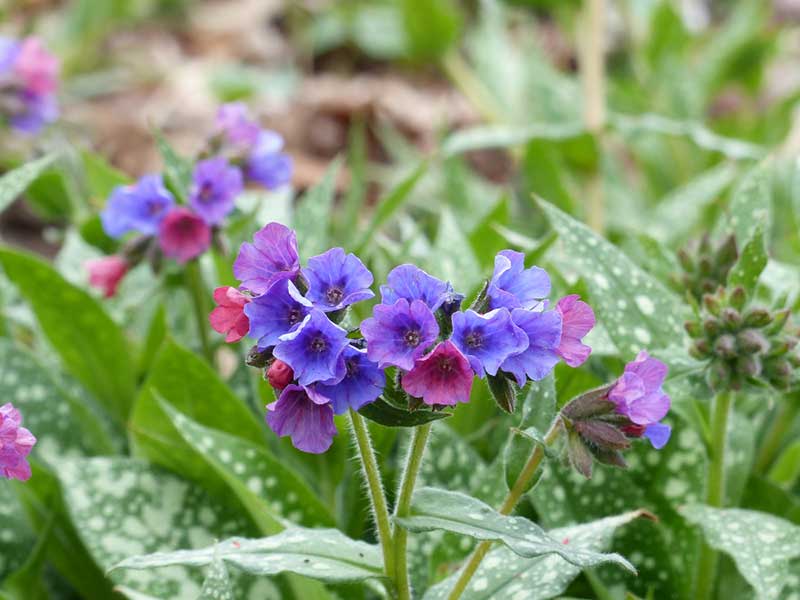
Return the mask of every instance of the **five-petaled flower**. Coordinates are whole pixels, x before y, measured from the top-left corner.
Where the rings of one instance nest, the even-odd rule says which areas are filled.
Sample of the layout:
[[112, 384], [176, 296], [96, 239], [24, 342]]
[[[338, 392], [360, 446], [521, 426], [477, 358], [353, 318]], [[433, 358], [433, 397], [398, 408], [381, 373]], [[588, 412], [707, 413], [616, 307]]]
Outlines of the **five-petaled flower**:
[[233, 287], [226, 286], [216, 288], [213, 295], [214, 299], [218, 306], [210, 313], [209, 320], [212, 327], [217, 332], [226, 334], [225, 342], [232, 343], [240, 340], [250, 331], [250, 324], [244, 309], [252, 299]]
[[402, 377], [401, 383], [404, 390], [411, 396], [422, 399], [425, 404], [432, 405], [452, 405], [469, 402], [474, 375], [468, 360], [450, 340], [439, 343], [430, 353], [417, 361], [412, 369]]
[[31, 475], [31, 469], [26, 457], [28, 456], [37, 440], [28, 429], [22, 427], [22, 417], [19, 411], [10, 402], [0, 406], [0, 475], [7, 478], [24, 481], [29, 479]]

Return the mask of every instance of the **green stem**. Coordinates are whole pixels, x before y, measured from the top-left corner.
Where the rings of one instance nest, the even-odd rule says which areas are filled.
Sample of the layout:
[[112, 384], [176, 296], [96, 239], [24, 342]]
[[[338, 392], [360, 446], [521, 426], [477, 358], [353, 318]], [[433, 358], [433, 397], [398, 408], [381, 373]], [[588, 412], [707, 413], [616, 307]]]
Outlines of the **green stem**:
[[350, 418], [353, 432], [358, 448], [364, 475], [369, 491], [371, 505], [384, 560], [384, 571], [389, 579], [394, 579], [394, 552], [388, 507], [381, 479], [378, 465], [364, 417], [350, 409]]
[[[725, 482], [725, 456], [728, 421], [732, 403], [732, 394], [728, 391], [723, 391], [717, 395], [714, 401], [711, 428], [710, 462], [707, 476], [706, 505], [720, 509], [724, 504]], [[703, 542], [698, 563], [694, 597], [698, 600], [707, 600], [711, 597], [714, 586], [718, 556], [716, 551], [707, 544]]]
[[185, 267], [185, 283], [188, 291], [191, 297], [196, 323], [200, 338], [204, 356], [209, 363], [213, 365], [213, 355], [210, 344], [208, 328], [208, 318], [209, 310], [207, 302], [207, 294], [204, 286], [199, 264], [197, 260], [192, 260], [187, 263]]
[[[394, 513], [395, 517], [409, 517], [412, 496], [432, 424], [428, 423], [414, 429], [413, 435], [401, 481], [400, 489]], [[393, 531], [394, 537], [395, 563], [395, 578], [399, 600], [411, 600], [411, 591], [408, 573], [407, 556], [407, 540], [408, 532], [395, 522]]]
[[[536, 444], [523, 468], [499, 509], [500, 514], [509, 515], [514, 509], [526, 490], [545, 456], [545, 450], [542, 445]], [[491, 541], [484, 541], [478, 545], [466, 564], [448, 596], [448, 600], [457, 600], [463, 593], [492, 545]], [[543, 440], [548, 447], [553, 445], [563, 430], [561, 418], [557, 415], [546, 434]]]
[[800, 412], [800, 399], [795, 399], [789, 398], [781, 406], [778, 412], [775, 416], [761, 446], [756, 463], [755, 469], [757, 473], [765, 474], [771, 465], [786, 435]]

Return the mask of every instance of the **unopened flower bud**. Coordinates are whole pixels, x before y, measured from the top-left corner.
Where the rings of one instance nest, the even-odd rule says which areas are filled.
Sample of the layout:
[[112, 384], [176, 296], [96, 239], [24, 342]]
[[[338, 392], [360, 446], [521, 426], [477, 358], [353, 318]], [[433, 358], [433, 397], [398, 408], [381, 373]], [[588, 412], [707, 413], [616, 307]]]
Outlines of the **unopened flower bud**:
[[294, 375], [293, 371], [289, 365], [278, 359], [275, 359], [271, 364], [267, 372], [267, 378], [270, 384], [277, 391], [281, 391], [292, 382]]
[[699, 337], [703, 335], [703, 329], [699, 321], [688, 321], [684, 323], [684, 327], [690, 337], [695, 338]]
[[731, 291], [729, 298], [729, 304], [737, 310], [741, 311], [744, 307], [747, 301], [747, 296], [746, 292], [743, 287], [738, 286]]
[[726, 334], [719, 337], [714, 344], [714, 351], [716, 355], [728, 359], [736, 358], [737, 353], [736, 340], [732, 334]]
[[624, 426], [621, 430], [626, 436], [631, 437], [637, 438], [641, 437], [644, 433], [646, 426], [631, 423], [630, 425]]
[[714, 317], [710, 317], [703, 322], [703, 329], [707, 335], [713, 338], [720, 333], [721, 327], [720, 321]]
[[761, 373], [762, 367], [760, 359], [756, 356], [742, 356], [737, 359], [736, 366], [737, 373], [746, 377], [758, 377]]
[[721, 318], [724, 325], [730, 328], [737, 328], [741, 325], [743, 321], [741, 313], [735, 309], [731, 307], [725, 307], [721, 313]]
[[719, 391], [727, 388], [730, 383], [731, 373], [727, 364], [721, 361], [714, 361], [714, 362], [708, 372], [708, 385], [715, 391]]
[[710, 353], [710, 349], [708, 341], [705, 339], [699, 339], [694, 342], [690, 348], [689, 352], [692, 357], [700, 360], [704, 359], [708, 357]]
[[738, 252], [735, 235], [729, 235], [715, 253], [715, 260], [717, 268], [721, 274], [726, 274], [738, 258]]
[[770, 382], [779, 387], [785, 387], [790, 383], [793, 369], [792, 365], [788, 359], [779, 359], [770, 363], [768, 369]]
[[759, 307], [755, 307], [746, 311], [744, 315], [744, 326], [749, 327], [762, 328], [769, 324], [772, 320], [772, 317], [766, 309]]
[[703, 303], [705, 307], [712, 315], [717, 316], [720, 314], [720, 305], [718, 299], [714, 296], [710, 294], [704, 294], [702, 298]]
[[677, 256], [682, 268], [686, 271], [690, 272], [694, 271], [695, 266], [691, 256], [687, 250], [682, 248], [678, 251]]
[[760, 354], [766, 352], [770, 346], [768, 341], [761, 332], [755, 329], [745, 329], [737, 334], [736, 339], [737, 345], [740, 350], [753, 354]]
[[712, 273], [713, 266], [710, 259], [706, 257], [702, 257], [699, 261], [698, 268], [699, 266], [699, 271], [702, 275], [707, 276]]
[[574, 423], [574, 429], [585, 439], [589, 441], [597, 447], [608, 450], [615, 450], [630, 448], [630, 443], [623, 433], [611, 424], [597, 420], [587, 420]]
[[768, 334], [776, 334], [781, 331], [787, 322], [790, 316], [790, 308], [785, 308], [775, 312], [772, 316], [772, 322], [767, 331]]

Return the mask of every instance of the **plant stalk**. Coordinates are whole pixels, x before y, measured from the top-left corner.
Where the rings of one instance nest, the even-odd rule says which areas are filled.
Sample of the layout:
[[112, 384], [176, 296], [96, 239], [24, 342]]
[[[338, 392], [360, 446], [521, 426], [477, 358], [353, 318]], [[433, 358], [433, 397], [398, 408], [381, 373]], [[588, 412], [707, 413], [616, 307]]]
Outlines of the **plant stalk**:
[[[399, 493], [394, 512], [395, 518], [409, 516], [412, 496], [414, 489], [432, 424], [428, 423], [415, 428], [402, 477]], [[408, 532], [395, 522], [393, 531], [395, 559], [395, 579], [399, 600], [411, 600], [411, 591], [408, 572], [407, 555], [407, 542]]]
[[[707, 477], [706, 504], [711, 507], [720, 508], [724, 505], [725, 483], [725, 463], [726, 437], [732, 402], [732, 395], [730, 391], [726, 390], [717, 395], [714, 401], [711, 428], [710, 460]], [[710, 600], [714, 586], [718, 556], [716, 551], [704, 542], [701, 549], [695, 582], [695, 593], [694, 597], [698, 600]]]
[[191, 260], [186, 265], [184, 271], [185, 283], [188, 291], [191, 297], [197, 327], [201, 342], [203, 354], [207, 361], [213, 365], [213, 355], [210, 342], [208, 328], [208, 318], [209, 310], [207, 302], [207, 293], [204, 285], [198, 260]]
[[768, 431], [765, 436], [758, 455], [755, 467], [756, 473], [765, 474], [771, 465], [786, 435], [800, 412], [800, 399], [794, 399], [790, 397], [782, 405], [773, 420]]
[[[524, 467], [498, 510], [500, 514], [509, 515], [513, 510], [525, 492], [527, 487], [537, 471], [545, 455], [545, 450], [542, 445], [536, 444]], [[457, 600], [463, 593], [492, 545], [492, 541], [484, 541], [477, 546], [448, 596], [448, 600]], [[563, 431], [561, 417], [557, 416], [546, 433], [543, 440], [548, 447], [553, 445]]]
[[394, 579], [395, 564], [393, 542], [388, 507], [375, 454], [364, 418], [351, 408], [349, 412], [352, 429], [359, 452], [359, 456], [369, 493], [370, 501], [382, 551], [384, 564], [384, 572], [390, 580]]

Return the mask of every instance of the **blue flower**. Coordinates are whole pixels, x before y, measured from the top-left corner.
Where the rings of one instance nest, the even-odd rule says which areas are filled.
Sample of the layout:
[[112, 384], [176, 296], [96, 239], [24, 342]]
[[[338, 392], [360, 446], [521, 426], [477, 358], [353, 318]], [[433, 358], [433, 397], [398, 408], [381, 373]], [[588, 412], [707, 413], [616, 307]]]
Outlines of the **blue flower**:
[[534, 381], [539, 381], [548, 375], [559, 361], [558, 347], [561, 341], [562, 325], [562, 318], [560, 313], [555, 310], [544, 312], [529, 311], [521, 309], [514, 309], [511, 314], [515, 325], [524, 332], [528, 340], [528, 344], [526, 349], [507, 358], [501, 365], [501, 370], [512, 374], [521, 388], [525, 384], [527, 377]]
[[267, 406], [266, 420], [270, 428], [280, 437], [290, 436], [294, 447], [305, 452], [319, 454], [324, 452], [331, 446], [333, 438], [337, 432], [334, 422], [334, 415], [332, 407], [326, 400], [320, 403], [309, 395], [306, 388], [292, 384], [285, 387], [278, 400]]
[[300, 267], [296, 236], [293, 230], [277, 222], [271, 222], [254, 234], [253, 244], [245, 242], [241, 245], [239, 253], [233, 265], [233, 271], [236, 278], [242, 282], [242, 288], [257, 294], [263, 294], [277, 281], [281, 279], [292, 279], [299, 273]]
[[310, 394], [329, 399], [333, 407], [335, 414], [343, 414], [349, 407], [356, 411], [363, 406], [376, 400], [382, 392], [385, 385], [385, 373], [376, 364], [368, 359], [366, 350], [358, 349], [348, 345], [343, 352], [346, 370], [345, 377], [338, 383], [331, 385], [320, 383], [314, 385], [313, 390], [309, 390]]
[[193, 180], [190, 194], [189, 203], [197, 214], [209, 225], [219, 225], [229, 213], [233, 210], [235, 198], [241, 193], [243, 185], [242, 175], [239, 169], [230, 165], [223, 157], [215, 157], [197, 163], [193, 172]]
[[281, 336], [273, 351], [274, 357], [280, 359], [291, 367], [299, 384], [305, 386], [318, 382], [333, 383], [340, 381], [346, 374], [345, 362], [342, 355], [344, 348], [348, 345], [347, 332], [330, 321], [323, 312], [313, 308], [297, 328], [290, 332]]
[[244, 313], [250, 321], [249, 337], [257, 340], [258, 347], [262, 350], [277, 344], [281, 336], [294, 330], [311, 311], [312, 305], [307, 299], [303, 297], [292, 282], [286, 279], [281, 279], [274, 283], [271, 288], [245, 305]]
[[262, 130], [259, 135], [255, 146], [247, 159], [246, 170], [246, 175], [248, 179], [258, 182], [268, 189], [275, 189], [287, 183], [291, 180], [293, 169], [293, 162], [291, 156], [281, 151], [284, 144], [283, 138], [277, 132], [266, 130]]
[[307, 298], [319, 309], [326, 312], [339, 310], [354, 303], [371, 298], [375, 295], [369, 288], [373, 282], [373, 276], [357, 256], [351, 253], [346, 255], [342, 248], [333, 248], [320, 255], [309, 259], [307, 267], [303, 268], [302, 272], [308, 283]]
[[394, 304], [398, 299], [403, 298], [409, 301], [420, 300], [424, 302], [431, 311], [436, 311], [448, 297], [452, 289], [449, 284], [430, 275], [415, 265], [404, 264], [394, 268], [387, 277], [387, 284], [380, 287], [383, 304]]
[[161, 176], [157, 174], [143, 176], [134, 186], [119, 186], [115, 188], [105, 208], [101, 214], [101, 219], [104, 230], [110, 237], [117, 238], [131, 231], [136, 231], [146, 235], [154, 235], [158, 233], [161, 222], [175, 203], [172, 195], [164, 186]]
[[536, 307], [549, 295], [551, 287], [550, 278], [546, 271], [538, 267], [524, 268], [524, 254], [509, 250], [505, 250], [496, 255], [493, 274], [488, 287], [488, 293], [491, 309], [504, 307], [510, 310], [516, 308], [531, 309]]
[[367, 342], [368, 357], [382, 368], [389, 366], [395, 366], [405, 370], [411, 370], [416, 359], [422, 356], [427, 348], [436, 340], [439, 333], [439, 327], [433, 314], [422, 300], [409, 301], [401, 297], [392, 305], [381, 304], [374, 307], [373, 316], [363, 321], [360, 329]]
[[525, 332], [515, 325], [508, 310], [504, 309], [496, 309], [482, 315], [472, 310], [455, 313], [452, 318], [453, 330], [451, 341], [468, 359], [472, 368], [479, 377], [483, 378], [486, 372], [495, 376], [501, 365], [509, 356], [523, 351], [529, 345]]

